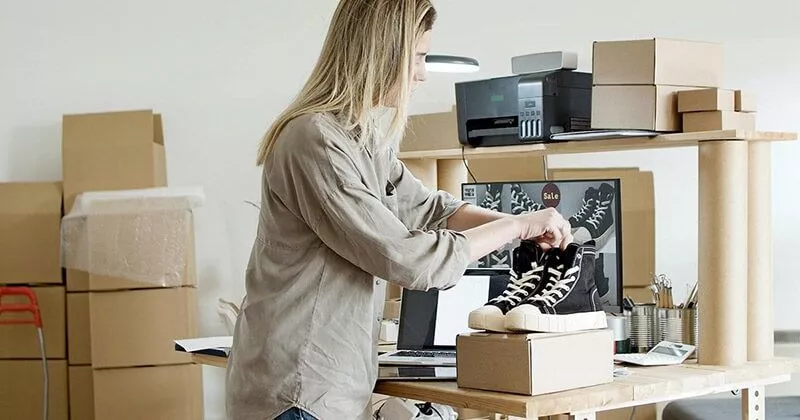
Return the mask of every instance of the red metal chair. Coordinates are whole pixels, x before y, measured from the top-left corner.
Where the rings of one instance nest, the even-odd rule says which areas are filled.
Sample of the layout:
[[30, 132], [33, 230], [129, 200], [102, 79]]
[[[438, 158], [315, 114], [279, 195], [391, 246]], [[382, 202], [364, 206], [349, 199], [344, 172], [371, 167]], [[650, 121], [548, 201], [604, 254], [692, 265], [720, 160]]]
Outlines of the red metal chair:
[[[32, 290], [28, 287], [15, 287], [0, 287], [0, 325], [31, 325], [37, 329], [39, 343], [43, 366], [44, 384], [43, 419], [48, 420], [49, 386], [47, 364], [41, 315], [36, 296]], [[27, 303], [4, 303], [3, 299], [7, 297], [13, 297], [20, 296], [27, 299]], [[30, 316], [13, 317], [8, 319], [3, 318], [3, 314], [26, 314]]]

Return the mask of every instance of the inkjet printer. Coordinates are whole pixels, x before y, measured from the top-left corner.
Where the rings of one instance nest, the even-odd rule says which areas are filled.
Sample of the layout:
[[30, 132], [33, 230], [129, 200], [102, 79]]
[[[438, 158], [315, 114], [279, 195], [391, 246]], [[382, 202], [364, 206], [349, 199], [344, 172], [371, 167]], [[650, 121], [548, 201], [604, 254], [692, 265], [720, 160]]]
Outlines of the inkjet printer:
[[550, 71], [510, 76], [485, 80], [456, 83], [456, 100], [459, 142], [465, 145], [476, 146], [495, 146], [547, 142], [552, 134], [567, 132], [590, 130], [592, 74], [562, 69]]

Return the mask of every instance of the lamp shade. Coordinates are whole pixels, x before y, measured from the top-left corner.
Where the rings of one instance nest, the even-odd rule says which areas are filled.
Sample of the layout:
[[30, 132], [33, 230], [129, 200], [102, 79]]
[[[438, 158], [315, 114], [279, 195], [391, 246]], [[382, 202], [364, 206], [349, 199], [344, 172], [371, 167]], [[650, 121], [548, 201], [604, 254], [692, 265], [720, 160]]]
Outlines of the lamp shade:
[[478, 71], [480, 67], [478, 62], [475, 58], [457, 56], [441, 55], [428, 55], [426, 58], [426, 68], [429, 72], [452, 73], [469, 73]]

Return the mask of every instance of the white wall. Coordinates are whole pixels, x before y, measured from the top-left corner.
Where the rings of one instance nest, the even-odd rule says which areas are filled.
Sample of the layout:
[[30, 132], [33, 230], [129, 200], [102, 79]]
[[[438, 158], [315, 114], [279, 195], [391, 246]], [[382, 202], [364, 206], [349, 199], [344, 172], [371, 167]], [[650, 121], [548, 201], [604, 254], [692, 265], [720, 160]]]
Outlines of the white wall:
[[[218, 296], [238, 301], [243, 293], [243, 274], [254, 233], [256, 211], [243, 200], [258, 200], [259, 172], [253, 164], [257, 141], [268, 123], [291, 98], [311, 69], [336, 0], [272, 1], [153, 0], [125, 1], [74, 0], [67, 2], [0, 1], [0, 161], [0, 180], [60, 180], [60, 116], [65, 113], [148, 108], [163, 112], [170, 184], [204, 186], [208, 204], [197, 212], [202, 334], [224, 334], [214, 305]], [[582, 70], [590, 70], [592, 40], [661, 36], [725, 42], [726, 50], [726, 86], [757, 91], [761, 99], [759, 129], [800, 131], [800, 80], [798, 6], [794, 0], [771, 0], [735, 4], [723, 0], [654, 2], [632, 1], [435, 0], [441, 15], [434, 38], [435, 52], [470, 55], [479, 58], [484, 69], [475, 76], [432, 75], [413, 100], [415, 113], [447, 110], [453, 103], [453, 81], [509, 74], [511, 55], [558, 49], [578, 51]], [[655, 171], [657, 210], [657, 269], [681, 283], [696, 279], [697, 159], [694, 149], [567, 156], [551, 158], [551, 164], [562, 166], [636, 165]], [[775, 276], [777, 329], [800, 328], [799, 295], [792, 259], [800, 229], [796, 215], [800, 200], [794, 192], [800, 173], [795, 162], [800, 159], [800, 147], [796, 143], [774, 145]], [[207, 419], [223, 419], [223, 373], [217, 369], [205, 369]], [[212, 176], [208, 168], [219, 168], [224, 175]]]

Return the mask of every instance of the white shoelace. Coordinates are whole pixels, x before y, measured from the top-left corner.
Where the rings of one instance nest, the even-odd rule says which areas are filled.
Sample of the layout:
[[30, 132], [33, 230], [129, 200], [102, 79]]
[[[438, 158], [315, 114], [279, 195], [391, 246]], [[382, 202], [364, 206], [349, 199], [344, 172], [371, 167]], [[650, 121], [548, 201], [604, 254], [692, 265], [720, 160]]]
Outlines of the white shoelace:
[[549, 306], [553, 305], [564, 297], [570, 291], [577, 279], [577, 274], [580, 269], [580, 266], [574, 266], [567, 270], [562, 277], [560, 272], [562, 271], [552, 268], [548, 271], [560, 279], [553, 283], [540, 295], [536, 296], [531, 299], [533, 301], [539, 301], [543, 302]]
[[[540, 274], [543, 270], [543, 266], [539, 265], [534, 265], [531, 271], [525, 272], [518, 280], [513, 274], [507, 287], [501, 295], [491, 300], [490, 303], [498, 303], [506, 301], [516, 305], [520, 303], [533, 289], [537, 283], [542, 279]], [[523, 286], [527, 284], [531, 284], [528, 289]]]
[[591, 199], [584, 199], [582, 205], [582, 206], [578, 212], [573, 216], [576, 220], [580, 220], [585, 217], [588, 210], [593, 204], [597, 200], [593, 198], [589, 198]]
[[601, 222], [603, 218], [606, 214], [609, 207], [610, 202], [606, 201], [599, 204], [595, 209], [591, 217], [586, 222], [590, 224], [596, 229], [597, 229]]

